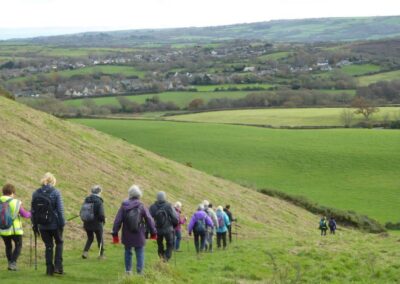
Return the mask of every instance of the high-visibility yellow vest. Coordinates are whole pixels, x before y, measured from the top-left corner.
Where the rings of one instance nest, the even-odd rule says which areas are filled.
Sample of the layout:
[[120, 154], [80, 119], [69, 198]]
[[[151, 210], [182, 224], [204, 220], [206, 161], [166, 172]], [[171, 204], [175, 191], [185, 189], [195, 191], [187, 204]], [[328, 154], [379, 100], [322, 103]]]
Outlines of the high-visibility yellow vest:
[[[13, 224], [10, 228], [3, 230], [0, 229], [0, 236], [2, 236], [23, 235], [22, 223], [19, 214], [21, 203], [22, 202], [16, 199], [13, 199], [9, 204], [10, 207], [13, 220]], [[13, 197], [7, 196], [1, 196], [0, 199], [2, 202], [6, 202], [8, 200], [12, 198]]]

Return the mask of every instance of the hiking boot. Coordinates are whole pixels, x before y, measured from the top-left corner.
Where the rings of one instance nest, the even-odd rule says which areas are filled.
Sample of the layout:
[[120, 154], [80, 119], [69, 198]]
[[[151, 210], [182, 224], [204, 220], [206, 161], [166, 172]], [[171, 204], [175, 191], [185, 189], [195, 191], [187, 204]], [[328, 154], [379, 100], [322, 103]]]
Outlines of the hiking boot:
[[83, 251], [82, 256], [83, 259], [87, 259], [88, 257], [88, 251]]
[[107, 258], [103, 255], [100, 255], [98, 258], [98, 260], [104, 260]]
[[47, 266], [46, 271], [46, 275], [51, 276], [53, 276], [54, 272], [54, 267], [52, 266]]
[[54, 269], [54, 274], [64, 275], [65, 273], [62, 268], [58, 268]]
[[17, 269], [16, 262], [10, 262], [8, 266], [8, 270], [12, 271], [16, 271]]
[[128, 276], [132, 276], [132, 271], [126, 271], [126, 275]]

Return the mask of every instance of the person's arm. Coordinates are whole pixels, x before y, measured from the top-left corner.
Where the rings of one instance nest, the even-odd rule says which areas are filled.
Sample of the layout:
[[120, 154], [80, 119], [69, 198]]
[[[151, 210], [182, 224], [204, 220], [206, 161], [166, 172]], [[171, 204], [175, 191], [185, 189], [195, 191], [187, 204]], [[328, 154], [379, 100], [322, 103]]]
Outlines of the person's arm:
[[178, 225], [179, 221], [179, 220], [176, 213], [175, 209], [171, 206], [167, 206], [170, 208], [168, 209], [170, 213], [171, 222], [174, 228], [175, 227]]
[[143, 213], [146, 224], [148, 229], [150, 229], [151, 236], [152, 235], [158, 234], [156, 229], [154, 220], [151, 215], [149, 211], [146, 207], [143, 206]]
[[123, 207], [121, 206], [115, 218], [112, 231], [112, 235], [114, 236], [118, 236], [118, 233], [122, 225], [123, 217]]
[[211, 218], [207, 215], [205, 220], [207, 225], [210, 227], [214, 227], [214, 224]]
[[28, 211], [23, 208], [22, 203], [19, 210], [19, 215], [23, 217], [24, 218], [31, 218], [32, 215], [31, 212]]
[[64, 208], [63, 199], [60, 193], [60, 192], [57, 191], [56, 194], [56, 206], [58, 217], [59, 224], [61, 228], [63, 228], [65, 224]]
[[195, 223], [196, 222], [196, 218], [195, 215], [193, 215], [189, 223], [188, 228], [188, 233], [191, 234]]
[[224, 221], [226, 225], [227, 226], [231, 225], [228, 215], [224, 213], [223, 218], [224, 216]]
[[102, 201], [99, 201], [99, 213], [98, 211], [99, 221], [104, 224], [105, 224], [105, 216], [104, 205]]

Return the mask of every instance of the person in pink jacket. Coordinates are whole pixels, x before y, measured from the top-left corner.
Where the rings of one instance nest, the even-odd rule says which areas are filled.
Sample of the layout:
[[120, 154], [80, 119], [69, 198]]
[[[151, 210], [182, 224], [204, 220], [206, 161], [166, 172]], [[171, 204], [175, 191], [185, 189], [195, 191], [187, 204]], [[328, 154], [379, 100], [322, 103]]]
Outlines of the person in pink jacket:
[[182, 206], [181, 201], [180, 203], [179, 201], [175, 203], [174, 208], [176, 212], [178, 219], [178, 225], [174, 228], [175, 230], [175, 251], [179, 252], [181, 239], [182, 239], [182, 225], [184, 225], [186, 223], [187, 219], [186, 217], [182, 215], [182, 210], [181, 212]]

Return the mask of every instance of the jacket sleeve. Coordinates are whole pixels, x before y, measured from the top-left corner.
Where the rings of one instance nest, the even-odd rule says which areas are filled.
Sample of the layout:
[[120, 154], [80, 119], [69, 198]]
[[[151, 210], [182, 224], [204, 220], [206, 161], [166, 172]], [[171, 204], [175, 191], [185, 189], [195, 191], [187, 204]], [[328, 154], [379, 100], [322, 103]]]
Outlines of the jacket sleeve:
[[215, 212], [213, 212], [212, 215], [212, 220], [215, 227], [217, 226], [218, 222], [217, 216]]
[[123, 210], [122, 206], [121, 206], [115, 218], [112, 231], [112, 235], [118, 235], [118, 233], [122, 225], [123, 217]]
[[31, 222], [32, 226], [36, 226], [35, 222], [34, 221], [34, 214], [35, 214], [33, 206], [33, 201], [35, 197], [35, 191], [32, 195], [31, 204]]
[[207, 215], [205, 221], [206, 219], [206, 224], [210, 227], [214, 227], [214, 224], [211, 218]]
[[19, 210], [19, 215], [23, 217], [24, 218], [31, 218], [31, 212], [28, 211], [23, 208], [22, 203]]
[[144, 217], [147, 227], [150, 231], [151, 234], [156, 234], [157, 232], [155, 225], [155, 224], [154, 220], [149, 211], [144, 205], [143, 208], [143, 213]]
[[172, 206], [173, 205], [169, 206], [170, 215], [171, 219], [171, 224], [172, 222], [173, 227], [175, 227], [179, 224], [179, 220], [175, 210]]
[[64, 208], [63, 200], [61, 195], [60, 192], [57, 191], [56, 198], [56, 210], [57, 212], [59, 225], [60, 227], [64, 227], [65, 223]]
[[149, 212], [153, 219], [154, 217], [155, 219], [155, 208], [154, 204], [149, 207]]
[[195, 215], [193, 215], [189, 223], [188, 228], [188, 233], [191, 233], [193, 230], [193, 228], [197, 220], [196, 219]]
[[231, 224], [228, 216], [225, 212], [223, 216], [224, 216], [224, 221], [227, 227], [228, 226]]
[[98, 211], [99, 220], [101, 223], [105, 223], [105, 216], [104, 205], [102, 201], [99, 201], [99, 213]]

